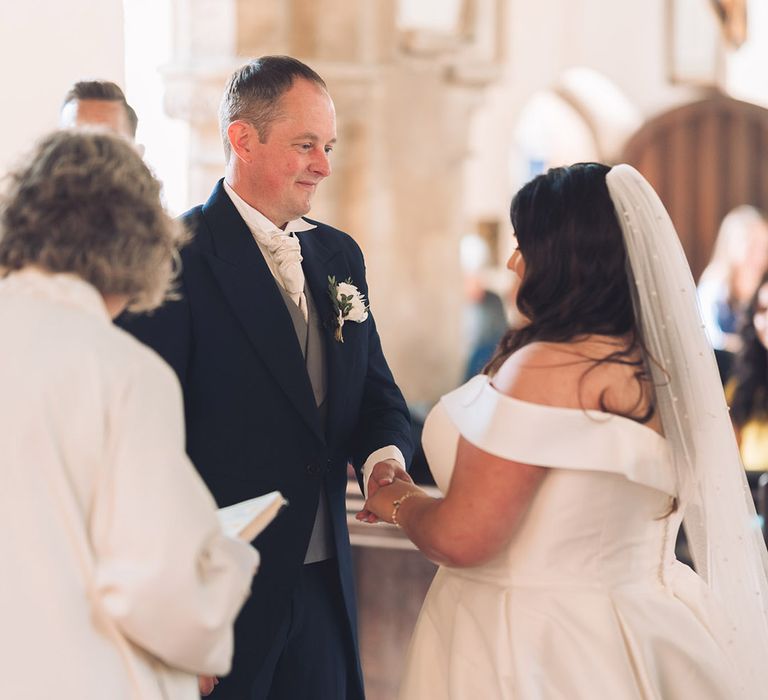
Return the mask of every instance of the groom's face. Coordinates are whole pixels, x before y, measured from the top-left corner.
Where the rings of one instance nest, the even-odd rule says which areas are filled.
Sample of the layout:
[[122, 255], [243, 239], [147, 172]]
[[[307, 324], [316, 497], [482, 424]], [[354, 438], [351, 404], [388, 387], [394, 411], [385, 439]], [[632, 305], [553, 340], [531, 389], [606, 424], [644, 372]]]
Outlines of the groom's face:
[[268, 128], [265, 141], [254, 144], [253, 159], [247, 168], [255, 207], [278, 226], [308, 213], [318, 184], [331, 173], [330, 153], [336, 141], [336, 125], [334, 105], [328, 93], [319, 86], [306, 80], [296, 80], [292, 87], [281, 97], [278, 115]]

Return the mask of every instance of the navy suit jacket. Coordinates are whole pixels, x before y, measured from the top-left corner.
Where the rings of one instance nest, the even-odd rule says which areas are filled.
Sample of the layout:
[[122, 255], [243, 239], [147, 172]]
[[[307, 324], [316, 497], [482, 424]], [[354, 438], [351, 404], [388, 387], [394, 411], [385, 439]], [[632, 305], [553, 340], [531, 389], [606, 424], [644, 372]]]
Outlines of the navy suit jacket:
[[373, 450], [395, 444], [409, 461], [412, 452], [408, 410], [383, 355], [373, 316], [361, 323], [345, 323], [343, 343], [334, 340], [334, 314], [328, 291], [328, 275], [342, 281], [348, 278], [367, 296], [364, 262], [359, 246], [345, 233], [315, 221], [317, 228], [299, 234], [305, 277], [323, 323], [327, 371], [327, 420], [323, 428], [291, 318], [275, 281], [259, 249], [220, 181], [206, 204], [194, 208], [181, 217], [194, 236], [183, 250], [179, 300], [167, 303], [151, 315], [123, 316], [121, 325], [160, 354], [175, 369], [184, 391], [188, 454], [221, 507], [274, 490], [281, 491], [290, 504], [255, 542], [261, 554], [261, 567], [253, 582], [252, 593], [236, 624], [236, 658], [249, 657], [257, 668], [288, 609], [289, 596], [301, 569], [314, 520], [322, 482], [327, 488], [341, 583], [351, 632], [357, 647], [355, 601], [345, 502], [348, 461], [358, 470]]

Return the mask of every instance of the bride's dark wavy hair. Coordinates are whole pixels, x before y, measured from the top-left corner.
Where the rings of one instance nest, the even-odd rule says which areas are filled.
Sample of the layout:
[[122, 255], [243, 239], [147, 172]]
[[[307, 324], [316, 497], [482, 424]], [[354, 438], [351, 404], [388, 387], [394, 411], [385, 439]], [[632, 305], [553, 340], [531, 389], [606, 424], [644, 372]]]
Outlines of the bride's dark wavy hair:
[[[648, 372], [644, 362], [645, 349], [635, 317], [627, 270], [627, 259], [622, 232], [606, 183], [606, 176], [611, 168], [598, 163], [580, 163], [567, 167], [554, 168], [530, 181], [516, 194], [511, 203], [510, 218], [526, 267], [517, 294], [517, 307], [530, 321], [529, 325], [506, 332], [484, 372], [493, 375], [513, 352], [535, 341], [570, 342], [594, 334], [619, 337], [626, 340], [625, 346], [602, 357], [586, 358], [592, 362], [585, 375], [601, 364], [608, 362], [632, 366], [641, 389], [637, 405], [626, 416], [645, 423], [655, 414], [652, 401], [644, 415], [634, 416], [646, 395]], [[601, 409], [606, 410], [603, 394], [600, 398]]]

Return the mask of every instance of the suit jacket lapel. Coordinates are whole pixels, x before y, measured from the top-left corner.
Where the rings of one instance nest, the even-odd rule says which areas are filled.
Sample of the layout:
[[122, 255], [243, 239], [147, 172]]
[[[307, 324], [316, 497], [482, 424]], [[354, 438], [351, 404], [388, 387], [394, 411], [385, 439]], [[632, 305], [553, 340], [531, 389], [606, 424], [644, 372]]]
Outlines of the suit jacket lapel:
[[340, 425], [344, 412], [348, 394], [346, 381], [358, 359], [353, 344], [337, 342], [334, 336], [336, 325], [334, 308], [329, 294], [328, 276], [335, 276], [337, 281], [342, 281], [350, 277], [350, 270], [341, 250], [329, 247], [322, 233], [316, 229], [297, 234], [301, 244], [305, 279], [314, 300], [322, 322], [326, 353], [328, 398], [328, 415], [326, 429], [329, 444], [332, 444], [336, 426]]
[[312, 294], [325, 331], [327, 332], [333, 324], [334, 318], [334, 313], [328, 289], [328, 276], [334, 274], [333, 270], [338, 267], [339, 263], [344, 264], [343, 256], [340, 250], [330, 249], [322, 238], [322, 234], [315, 229], [304, 232], [297, 233], [301, 246], [303, 260], [302, 266], [307, 284]]
[[203, 214], [212, 236], [213, 251], [207, 254], [211, 269], [248, 338], [276, 380], [310, 428], [323, 440], [324, 434], [302, 353], [296, 338], [296, 333], [284, 300], [268, 267], [248, 228], [219, 182], [210, 198], [203, 208]]

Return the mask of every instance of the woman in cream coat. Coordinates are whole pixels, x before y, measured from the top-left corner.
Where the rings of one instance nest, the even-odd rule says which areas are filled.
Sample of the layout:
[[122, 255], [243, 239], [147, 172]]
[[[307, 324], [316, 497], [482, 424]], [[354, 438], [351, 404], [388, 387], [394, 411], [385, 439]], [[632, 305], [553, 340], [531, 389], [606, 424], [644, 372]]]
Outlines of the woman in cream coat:
[[195, 676], [227, 673], [232, 653], [232, 623], [249, 591], [259, 555], [247, 544], [224, 537], [220, 530], [213, 500], [184, 453], [182, 398], [175, 376], [156, 354], [110, 323], [124, 308], [148, 309], [157, 306], [169, 292], [173, 258], [182, 233], [160, 206], [160, 186], [127, 141], [101, 133], [58, 132], [43, 140], [26, 165], [12, 175], [0, 216], [0, 329], [0, 424], [4, 433], [0, 445], [0, 562], [0, 650], [3, 696], [21, 699], [134, 700], [199, 698]]

